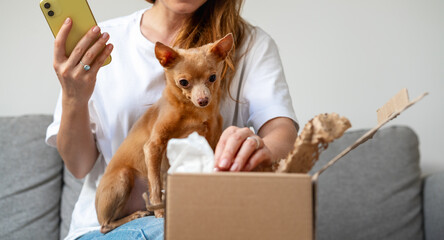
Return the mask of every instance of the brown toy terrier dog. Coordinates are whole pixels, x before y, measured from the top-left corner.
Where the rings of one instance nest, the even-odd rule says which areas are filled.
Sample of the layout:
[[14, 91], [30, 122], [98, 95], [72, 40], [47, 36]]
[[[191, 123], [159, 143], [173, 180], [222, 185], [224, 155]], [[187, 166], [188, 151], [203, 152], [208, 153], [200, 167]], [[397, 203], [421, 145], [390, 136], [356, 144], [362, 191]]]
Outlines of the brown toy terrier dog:
[[[96, 194], [96, 210], [102, 233], [106, 233], [127, 222], [147, 215], [154, 210], [155, 217], [163, 217], [164, 211], [162, 200], [163, 177], [169, 167], [165, 152], [168, 140], [172, 138], [184, 138], [194, 131], [205, 137], [214, 150], [222, 131], [222, 118], [219, 111], [219, 104], [221, 96], [220, 79], [224, 61], [233, 46], [233, 34], [229, 34], [214, 43], [186, 50], [182, 49], [173, 49], [157, 42], [155, 46], [155, 54], [160, 63], [165, 69], [166, 85], [161, 98], [136, 122], [108, 165], [98, 187]], [[148, 181], [149, 201], [146, 192], [143, 196], [147, 207], [147, 211], [137, 211], [127, 216], [124, 211], [136, 178]]]

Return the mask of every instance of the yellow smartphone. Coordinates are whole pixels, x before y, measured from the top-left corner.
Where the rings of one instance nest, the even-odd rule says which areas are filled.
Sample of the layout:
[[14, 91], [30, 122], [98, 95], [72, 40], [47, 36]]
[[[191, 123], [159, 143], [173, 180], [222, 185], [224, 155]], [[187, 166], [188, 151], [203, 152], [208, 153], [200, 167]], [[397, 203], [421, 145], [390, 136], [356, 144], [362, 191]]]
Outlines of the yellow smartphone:
[[[65, 20], [69, 17], [72, 19], [73, 23], [72, 27], [66, 42], [66, 55], [69, 56], [79, 41], [91, 28], [97, 24], [89, 6], [87, 0], [40, 0], [40, 7], [49, 26], [55, 38]], [[111, 62], [111, 55], [105, 61], [104, 66]]]

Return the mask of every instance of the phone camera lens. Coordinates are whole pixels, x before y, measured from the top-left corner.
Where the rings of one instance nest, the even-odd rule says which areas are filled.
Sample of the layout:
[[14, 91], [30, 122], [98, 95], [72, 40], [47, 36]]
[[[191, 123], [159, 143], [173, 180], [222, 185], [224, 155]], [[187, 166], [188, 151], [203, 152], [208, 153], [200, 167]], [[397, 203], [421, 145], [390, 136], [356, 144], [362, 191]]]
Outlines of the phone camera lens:
[[53, 15], [54, 17], [54, 12], [52, 10], [48, 12], [48, 15], [52, 17]]
[[45, 3], [44, 6], [47, 10], [48, 9], [51, 7], [50, 3]]

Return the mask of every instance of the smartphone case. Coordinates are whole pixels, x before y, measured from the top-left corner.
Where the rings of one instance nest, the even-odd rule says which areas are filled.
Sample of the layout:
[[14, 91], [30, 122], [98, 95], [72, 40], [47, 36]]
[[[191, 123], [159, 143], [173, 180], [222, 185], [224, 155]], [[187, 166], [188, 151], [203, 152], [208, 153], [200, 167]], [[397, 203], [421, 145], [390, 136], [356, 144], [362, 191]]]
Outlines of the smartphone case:
[[[72, 28], [68, 36], [66, 43], [66, 55], [69, 56], [79, 41], [91, 28], [97, 24], [86, 0], [40, 0], [40, 7], [51, 30], [55, 38], [66, 18], [70, 17], [73, 22]], [[111, 61], [111, 57], [108, 57], [103, 65], [108, 65]]]

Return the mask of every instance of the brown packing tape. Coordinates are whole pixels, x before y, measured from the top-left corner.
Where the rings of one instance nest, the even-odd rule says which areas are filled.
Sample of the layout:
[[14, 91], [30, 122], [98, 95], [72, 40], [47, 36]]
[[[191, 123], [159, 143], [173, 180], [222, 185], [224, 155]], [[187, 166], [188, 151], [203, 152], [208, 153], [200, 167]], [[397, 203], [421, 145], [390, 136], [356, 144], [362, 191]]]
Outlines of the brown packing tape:
[[323, 172], [330, 167], [340, 159], [354, 149], [368, 140], [383, 126], [390, 121], [395, 118], [405, 110], [419, 101], [429, 93], [424, 93], [414, 100], [410, 102], [408, 99], [407, 89], [403, 89], [392, 98], [382, 107], [377, 111], [378, 115], [378, 125], [373, 128], [367, 132], [361, 137], [352, 144], [331, 160], [312, 176], [313, 181], [317, 182], [319, 175]]

